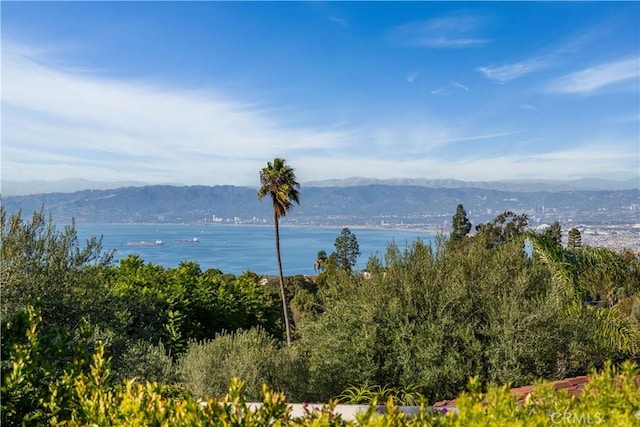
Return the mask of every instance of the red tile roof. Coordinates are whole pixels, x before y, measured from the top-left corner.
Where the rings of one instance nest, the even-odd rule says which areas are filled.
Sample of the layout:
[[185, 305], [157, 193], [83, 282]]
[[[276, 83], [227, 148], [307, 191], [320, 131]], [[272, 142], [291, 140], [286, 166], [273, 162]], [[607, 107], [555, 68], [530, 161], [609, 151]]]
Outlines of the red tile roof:
[[[554, 390], [565, 390], [572, 396], [577, 396], [584, 391], [586, 383], [588, 382], [588, 376], [584, 375], [581, 376], [554, 381], [551, 383]], [[524, 386], [510, 389], [510, 393], [518, 396], [518, 401], [523, 401], [533, 390], [536, 386], [530, 385]], [[436, 410], [444, 410], [442, 409], [451, 410], [457, 407], [455, 400], [444, 400], [433, 403], [433, 408]]]

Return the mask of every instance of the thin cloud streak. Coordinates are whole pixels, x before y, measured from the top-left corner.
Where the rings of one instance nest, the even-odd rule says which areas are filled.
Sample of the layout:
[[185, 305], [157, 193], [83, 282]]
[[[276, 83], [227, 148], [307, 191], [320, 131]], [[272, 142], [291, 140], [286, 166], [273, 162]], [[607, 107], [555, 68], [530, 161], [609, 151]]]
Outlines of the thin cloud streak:
[[551, 62], [546, 58], [542, 57], [539, 57], [520, 62], [496, 67], [480, 67], [476, 70], [485, 75], [488, 79], [493, 80], [499, 83], [504, 83], [521, 77], [527, 74], [540, 70], [549, 66]]
[[461, 90], [467, 92], [469, 91], [469, 88], [461, 83], [453, 81], [449, 84], [430, 91], [431, 95], [450, 95], [455, 92], [457, 92]]
[[451, 48], [455, 49], [472, 47], [484, 45], [490, 41], [486, 39], [473, 36], [473, 34], [482, 21], [476, 17], [468, 15], [456, 15], [458, 16], [443, 17], [426, 21], [409, 23], [395, 27], [390, 34], [392, 40], [402, 45], [413, 47], [422, 47], [440, 49], [444, 49]]
[[461, 38], [454, 38], [450, 39], [444, 38], [416, 38], [414, 41], [415, 45], [423, 47], [436, 48], [464, 48], [482, 45], [489, 41], [485, 39]]
[[481, 140], [500, 138], [513, 135], [520, 132], [500, 132], [498, 133], [483, 134], [477, 135], [467, 136], [453, 137], [444, 140], [440, 142], [446, 144], [461, 142]]
[[606, 88], [634, 80], [633, 88], [637, 89], [637, 84], [640, 77], [640, 58], [636, 57], [632, 57], [598, 65], [563, 76], [550, 83], [547, 87], [548, 92], [572, 94], [591, 94], [601, 89]]
[[513, 63], [497, 66], [486, 66], [478, 67], [476, 71], [481, 72], [485, 77], [498, 83], [506, 83], [524, 76], [544, 69], [551, 68], [561, 63], [566, 61], [567, 55], [578, 52], [584, 46], [599, 36], [606, 28], [598, 26], [589, 31], [584, 32], [569, 39], [550, 51]]
[[332, 15], [328, 15], [327, 18], [330, 21], [336, 23], [345, 28], [346, 28], [349, 26], [349, 22], [345, 19]]

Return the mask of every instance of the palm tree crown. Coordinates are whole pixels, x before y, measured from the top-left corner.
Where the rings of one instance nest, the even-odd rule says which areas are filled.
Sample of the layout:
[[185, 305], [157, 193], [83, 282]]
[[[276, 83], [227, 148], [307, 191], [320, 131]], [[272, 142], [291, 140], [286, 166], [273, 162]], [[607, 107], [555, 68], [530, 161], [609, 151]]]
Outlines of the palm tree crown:
[[273, 162], [268, 162], [267, 167], [263, 168], [260, 173], [261, 188], [258, 193], [258, 199], [262, 200], [268, 193], [271, 197], [273, 202], [273, 209], [278, 218], [285, 216], [288, 211], [292, 208], [294, 202], [299, 205], [299, 193], [298, 189], [300, 185], [296, 180], [294, 169], [287, 165], [285, 160], [280, 158], [275, 158]]

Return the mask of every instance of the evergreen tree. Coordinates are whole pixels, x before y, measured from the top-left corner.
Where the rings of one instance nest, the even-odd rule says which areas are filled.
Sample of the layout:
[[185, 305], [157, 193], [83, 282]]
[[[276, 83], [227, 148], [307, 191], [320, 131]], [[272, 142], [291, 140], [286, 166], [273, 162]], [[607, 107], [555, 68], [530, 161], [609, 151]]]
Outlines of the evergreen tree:
[[573, 249], [577, 249], [581, 247], [582, 245], [582, 239], [580, 231], [576, 228], [575, 227], [571, 229], [570, 229], [568, 233], [568, 245], [567, 243], [568, 248]]
[[467, 217], [466, 212], [462, 204], [458, 204], [455, 214], [452, 219], [452, 230], [449, 238], [453, 241], [459, 241], [466, 237], [471, 229], [472, 225]]
[[351, 272], [357, 261], [357, 259], [361, 253], [359, 247], [356, 236], [346, 227], [341, 230], [340, 234], [336, 239], [334, 244], [336, 249], [334, 258], [336, 263], [339, 268], [349, 272]]
[[562, 232], [561, 227], [558, 221], [555, 221], [550, 227], [546, 228], [544, 232], [544, 236], [546, 236], [559, 245], [561, 244], [562, 236]]

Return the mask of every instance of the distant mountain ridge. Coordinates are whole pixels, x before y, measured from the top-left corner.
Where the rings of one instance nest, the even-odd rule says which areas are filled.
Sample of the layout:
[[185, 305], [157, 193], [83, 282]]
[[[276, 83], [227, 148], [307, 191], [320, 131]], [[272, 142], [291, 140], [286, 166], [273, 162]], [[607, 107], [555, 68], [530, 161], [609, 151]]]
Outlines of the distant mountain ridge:
[[532, 192], [539, 191], [564, 191], [583, 190], [588, 191], [611, 190], [628, 190], [640, 188], [640, 179], [633, 178], [628, 180], [618, 181], [593, 178], [587, 178], [572, 180], [513, 180], [491, 181], [467, 181], [452, 179], [404, 178], [382, 179], [356, 177], [315, 181], [306, 182], [304, 186], [317, 187], [346, 187], [376, 184], [402, 186], [421, 186], [435, 188], [471, 188], [488, 189], [504, 191]]
[[[444, 226], [452, 217], [458, 204], [463, 204], [470, 219], [476, 223], [492, 219], [499, 213], [508, 210], [529, 215], [542, 223], [550, 223], [556, 220], [578, 223], [640, 223], [640, 190], [565, 191], [561, 192], [521, 192], [474, 188], [432, 188], [423, 186], [370, 184], [357, 186], [331, 187], [303, 186], [300, 191], [301, 204], [295, 207], [282, 221], [289, 224], [342, 226], [346, 224], [367, 226], [396, 225]], [[3, 206], [9, 214], [20, 209], [26, 214], [43, 207], [60, 223], [69, 223], [73, 217], [79, 223], [203, 223], [220, 221], [265, 224], [272, 221], [272, 209], [269, 201], [258, 202], [256, 188], [229, 186], [181, 186], [159, 185], [102, 190], [87, 190], [70, 193], [52, 193], [33, 195], [3, 197]]]
[[[640, 188], [640, 179], [637, 178], [619, 181], [591, 178], [572, 180], [514, 180], [492, 181], [467, 181], [451, 179], [405, 178], [381, 179], [361, 177], [350, 177], [352, 178], [311, 181], [302, 183], [302, 187], [349, 187], [367, 185], [415, 186], [435, 188], [474, 188], [504, 191], [532, 192], [539, 191], [563, 191], [584, 190], [588, 191], [609, 190], [627, 190]], [[95, 181], [83, 179], [66, 179], [50, 181], [3, 181], [0, 189], [2, 196], [10, 196], [53, 193], [67, 193], [85, 190], [104, 190], [128, 187], [141, 187], [153, 185], [142, 181]], [[164, 183], [163, 185], [184, 186], [178, 183]]]
[[66, 193], [87, 190], [102, 190], [126, 187], [138, 187], [150, 185], [148, 183], [140, 181], [97, 181], [82, 179], [65, 179], [61, 180], [45, 181], [46, 180], [25, 181], [20, 182], [16, 181], [3, 181], [1, 186], [2, 196], [9, 196], [54, 193]]

